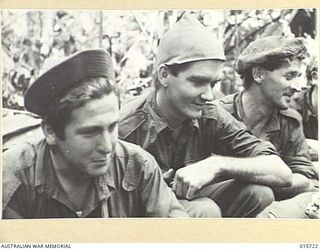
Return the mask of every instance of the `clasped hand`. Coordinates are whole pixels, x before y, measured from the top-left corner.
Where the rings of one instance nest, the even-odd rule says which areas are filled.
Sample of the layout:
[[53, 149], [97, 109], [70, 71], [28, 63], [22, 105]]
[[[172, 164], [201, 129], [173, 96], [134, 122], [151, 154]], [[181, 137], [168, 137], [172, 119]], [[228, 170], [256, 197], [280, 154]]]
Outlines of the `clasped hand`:
[[172, 188], [178, 198], [182, 198], [191, 199], [195, 198], [196, 192], [206, 185], [211, 184], [216, 181], [219, 177], [219, 173], [218, 169], [203, 161], [198, 162], [184, 167], [177, 170], [175, 175]]

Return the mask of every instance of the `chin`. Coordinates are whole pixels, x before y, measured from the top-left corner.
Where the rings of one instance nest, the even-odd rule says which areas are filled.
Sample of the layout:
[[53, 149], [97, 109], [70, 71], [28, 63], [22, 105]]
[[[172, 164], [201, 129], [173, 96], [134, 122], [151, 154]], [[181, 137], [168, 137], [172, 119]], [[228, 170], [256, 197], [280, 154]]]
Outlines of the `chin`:
[[202, 114], [202, 111], [200, 110], [196, 110], [198, 111], [187, 111], [186, 114], [187, 118], [192, 119], [196, 119], [201, 118]]
[[91, 177], [95, 178], [103, 175], [107, 172], [108, 168], [109, 167], [102, 167], [99, 169], [92, 170], [89, 172], [86, 173]]

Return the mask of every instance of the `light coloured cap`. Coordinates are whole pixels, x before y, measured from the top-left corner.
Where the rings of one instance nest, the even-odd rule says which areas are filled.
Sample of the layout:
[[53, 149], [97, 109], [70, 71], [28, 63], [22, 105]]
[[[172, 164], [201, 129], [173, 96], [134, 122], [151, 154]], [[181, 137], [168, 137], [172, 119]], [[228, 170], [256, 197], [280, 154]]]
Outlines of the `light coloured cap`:
[[194, 17], [188, 14], [184, 14], [180, 20], [166, 33], [160, 41], [156, 57], [156, 70], [163, 64], [170, 65], [203, 60], [218, 60], [225, 61], [224, 49], [221, 41], [218, 40], [215, 35], [206, 28]]
[[282, 58], [301, 55], [305, 54], [307, 57], [307, 49], [305, 44], [302, 38], [290, 38], [283, 36], [269, 36], [257, 40], [253, 42], [246, 48], [243, 51], [239, 56], [236, 62], [235, 67], [236, 71], [240, 74], [244, 73], [246, 69], [254, 65], [263, 63], [271, 58]]

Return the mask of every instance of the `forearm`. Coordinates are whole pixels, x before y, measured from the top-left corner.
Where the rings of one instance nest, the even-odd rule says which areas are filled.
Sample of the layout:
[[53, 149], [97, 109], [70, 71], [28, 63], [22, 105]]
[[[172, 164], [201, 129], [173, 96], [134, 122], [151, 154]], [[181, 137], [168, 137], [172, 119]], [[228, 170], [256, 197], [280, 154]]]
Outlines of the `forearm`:
[[278, 156], [274, 155], [264, 155], [250, 158], [238, 158], [219, 156], [213, 156], [206, 159], [201, 162], [205, 165], [211, 166], [213, 174], [215, 173], [217, 168], [220, 173], [221, 178], [235, 179], [248, 182], [257, 183], [270, 186], [271, 187], [283, 187], [291, 185], [292, 174], [290, 170], [287, 166]]
[[177, 170], [173, 184], [173, 189], [178, 197], [185, 197], [189, 199], [194, 197], [196, 191], [209, 184], [216, 183], [226, 179], [235, 179], [246, 182], [255, 183], [272, 187], [279, 187], [290, 186], [292, 181], [292, 172], [282, 160], [277, 155], [266, 155], [247, 158], [236, 158], [219, 156], [215, 155], [198, 162]]
[[276, 197], [276, 199], [282, 200], [284, 199], [288, 199], [297, 195], [301, 193], [314, 191], [317, 189], [314, 185], [313, 180], [309, 179], [303, 175], [298, 173], [293, 173], [292, 178], [292, 186], [279, 188], [274, 189]]

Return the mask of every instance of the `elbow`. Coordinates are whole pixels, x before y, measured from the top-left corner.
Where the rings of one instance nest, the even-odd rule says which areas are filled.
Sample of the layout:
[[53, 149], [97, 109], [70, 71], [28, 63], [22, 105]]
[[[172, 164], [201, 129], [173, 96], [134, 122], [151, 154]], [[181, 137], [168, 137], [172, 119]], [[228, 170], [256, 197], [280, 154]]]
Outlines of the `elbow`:
[[288, 177], [282, 178], [281, 182], [281, 186], [284, 187], [290, 187], [292, 184], [292, 174], [288, 175], [286, 176]]
[[293, 181], [293, 174], [291, 170], [288, 166], [288, 165], [284, 163], [280, 157], [273, 158], [276, 160], [274, 166], [274, 173], [276, 173], [277, 179], [277, 183], [278, 187], [289, 187], [292, 185]]
[[285, 165], [281, 171], [280, 175], [279, 176], [279, 186], [284, 187], [290, 187], [292, 185], [293, 181], [293, 175], [289, 167]]

